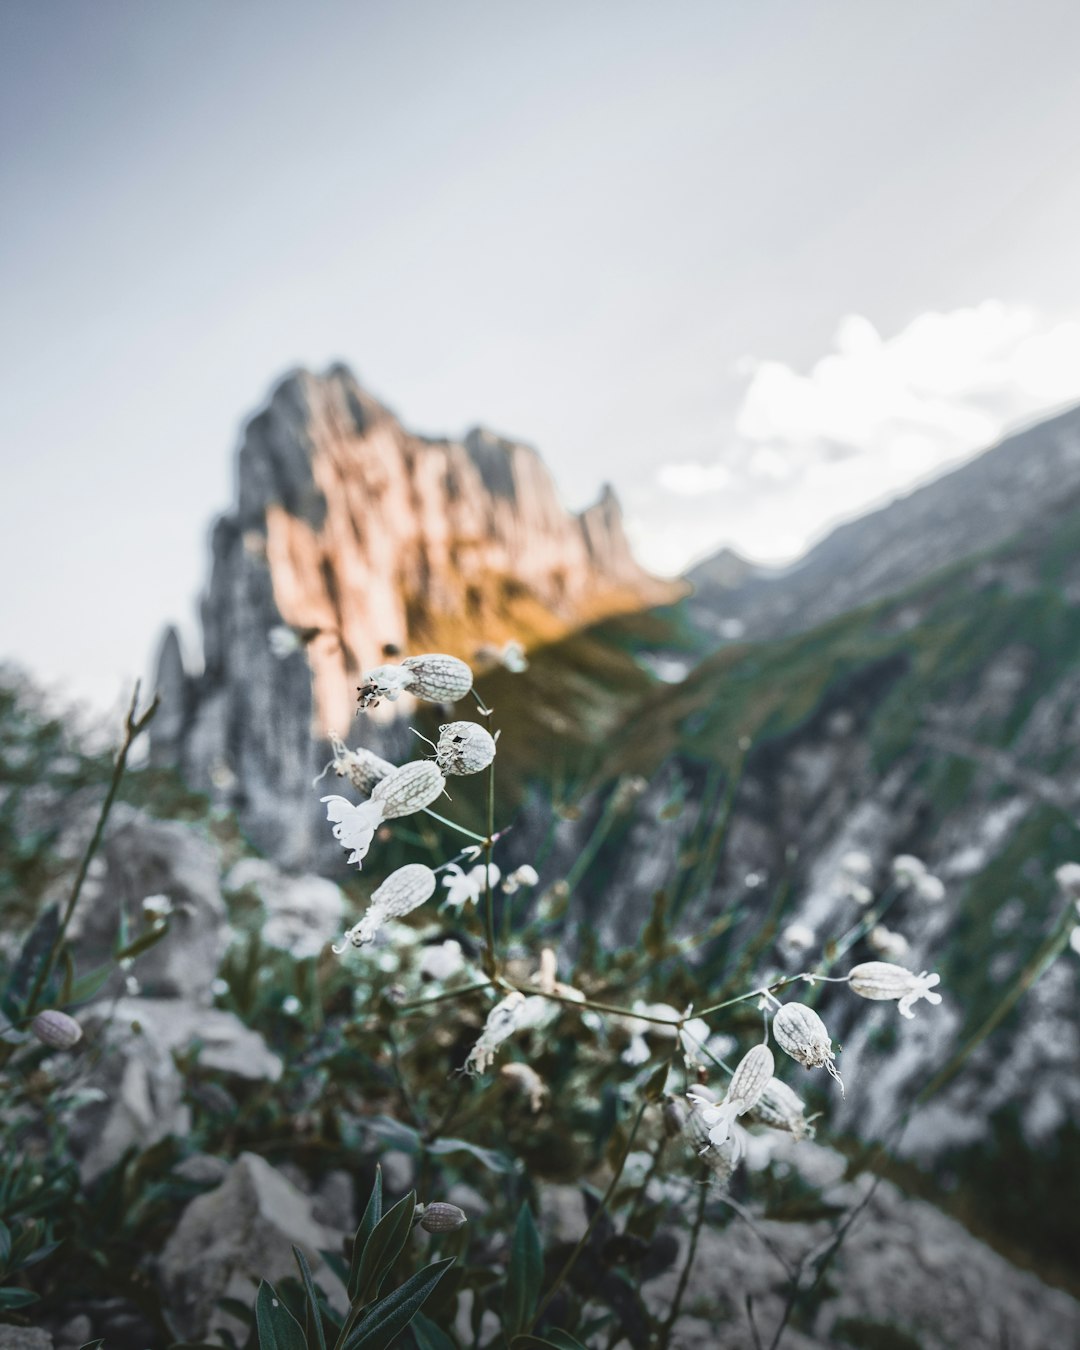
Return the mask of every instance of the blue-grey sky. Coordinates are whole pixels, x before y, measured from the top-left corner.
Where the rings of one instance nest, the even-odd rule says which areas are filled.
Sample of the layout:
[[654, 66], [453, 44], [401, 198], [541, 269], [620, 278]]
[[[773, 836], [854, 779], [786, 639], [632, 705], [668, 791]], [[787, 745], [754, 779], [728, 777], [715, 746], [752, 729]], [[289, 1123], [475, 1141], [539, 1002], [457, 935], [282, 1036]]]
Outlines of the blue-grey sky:
[[0, 652], [100, 702], [141, 669], [165, 619], [191, 620], [207, 567], [206, 526], [232, 497], [232, 456], [240, 424], [285, 369], [343, 359], [416, 430], [454, 434], [479, 421], [538, 445], [573, 507], [613, 481], [643, 559], [674, 571], [727, 541], [760, 558], [791, 557], [832, 522], [971, 452], [1013, 421], [1080, 397], [1080, 7], [1071, 0], [837, 0], [505, 3], [306, 0], [7, 0], [0, 7], [0, 281], [4, 318], [0, 354]]

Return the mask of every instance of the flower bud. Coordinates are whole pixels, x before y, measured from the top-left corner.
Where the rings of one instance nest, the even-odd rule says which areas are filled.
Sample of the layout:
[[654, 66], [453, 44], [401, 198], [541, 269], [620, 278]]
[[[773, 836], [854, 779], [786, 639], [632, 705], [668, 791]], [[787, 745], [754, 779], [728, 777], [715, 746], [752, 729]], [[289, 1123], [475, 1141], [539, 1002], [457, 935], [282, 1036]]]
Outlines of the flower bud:
[[82, 1029], [78, 1022], [67, 1014], [58, 1010], [46, 1010], [36, 1015], [31, 1024], [31, 1031], [40, 1042], [53, 1049], [64, 1050], [72, 1048], [82, 1038]]
[[814, 1010], [803, 1004], [789, 1003], [781, 1005], [774, 1015], [772, 1025], [773, 1034], [780, 1048], [806, 1068], [824, 1067], [843, 1086], [834, 1062], [835, 1057], [830, 1037], [822, 1020]]
[[796, 1140], [813, 1136], [814, 1130], [805, 1119], [805, 1104], [788, 1085], [773, 1077], [750, 1111], [750, 1117], [758, 1123], [792, 1134]]
[[409, 689], [416, 696], [430, 702], [456, 702], [470, 692], [473, 681], [471, 669], [464, 661], [446, 654], [430, 653], [404, 659], [402, 664], [413, 676]]
[[435, 1202], [424, 1207], [423, 1215], [420, 1220], [420, 1226], [429, 1233], [438, 1234], [458, 1231], [468, 1223], [467, 1217], [463, 1210], [457, 1206], [446, 1202]]
[[445, 781], [437, 766], [429, 761], [417, 760], [395, 769], [380, 781], [373, 790], [371, 800], [380, 804], [385, 819], [396, 818], [415, 813], [427, 807], [439, 797], [445, 788]]
[[360, 922], [347, 932], [342, 943], [333, 947], [335, 954], [341, 954], [349, 944], [359, 947], [373, 941], [379, 929], [387, 919], [404, 916], [430, 899], [436, 888], [436, 875], [426, 864], [405, 864], [392, 872], [372, 894], [369, 906]]
[[923, 972], [918, 976], [902, 967], [885, 962], [871, 961], [855, 966], [849, 974], [848, 979], [852, 991], [862, 997], [873, 1000], [898, 1000], [901, 1016], [913, 1018], [912, 1005], [922, 997], [932, 1004], [941, 1004], [941, 995], [932, 990], [940, 981], [940, 975]]
[[472, 721], [457, 721], [441, 726], [436, 752], [436, 762], [442, 773], [454, 775], [468, 775], [481, 771], [491, 763], [495, 756], [496, 748], [494, 739], [484, 727]]

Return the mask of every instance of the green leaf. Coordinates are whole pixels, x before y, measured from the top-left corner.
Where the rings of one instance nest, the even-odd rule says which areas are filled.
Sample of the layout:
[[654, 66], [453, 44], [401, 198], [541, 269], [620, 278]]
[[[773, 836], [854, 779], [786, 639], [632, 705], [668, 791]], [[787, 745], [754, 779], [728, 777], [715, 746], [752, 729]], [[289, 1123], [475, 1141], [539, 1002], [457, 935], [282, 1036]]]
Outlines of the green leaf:
[[168, 933], [168, 923], [164, 922], [160, 926], [156, 924], [129, 943], [119, 948], [115, 953], [116, 960], [131, 959], [141, 954], [158, 943]]
[[305, 1337], [310, 1350], [326, 1350], [326, 1344], [318, 1298], [307, 1260], [301, 1249], [294, 1245], [292, 1250], [300, 1272], [306, 1295]]
[[308, 1350], [306, 1338], [299, 1325], [280, 1300], [274, 1288], [264, 1280], [259, 1283], [255, 1308], [259, 1350]]
[[514, 1173], [518, 1168], [514, 1160], [502, 1153], [470, 1143], [464, 1140], [453, 1138], [435, 1140], [427, 1145], [427, 1151], [433, 1155], [444, 1155], [460, 1152], [468, 1152], [490, 1170], [497, 1173]]
[[376, 1298], [387, 1275], [404, 1247], [412, 1228], [416, 1206], [416, 1194], [415, 1189], [400, 1200], [379, 1220], [364, 1246], [359, 1265], [356, 1294], [349, 1293], [351, 1300], [365, 1304]]
[[47, 960], [60, 929], [59, 906], [53, 903], [43, 911], [25, 940], [12, 969], [4, 994], [4, 1004], [11, 1017], [19, 1017], [25, 1010], [25, 1004], [40, 967]]
[[445, 1272], [453, 1263], [453, 1257], [425, 1267], [384, 1298], [379, 1300], [348, 1337], [341, 1350], [386, 1350], [411, 1321], [433, 1291]]
[[101, 989], [111, 976], [115, 968], [114, 962], [110, 962], [74, 980], [70, 991], [69, 1002], [73, 1004], [79, 1004], [91, 998]]
[[509, 1338], [525, 1330], [532, 1321], [538, 1300], [543, 1272], [543, 1255], [541, 1241], [529, 1205], [523, 1202], [516, 1223], [504, 1296], [503, 1313], [504, 1330]]
[[515, 1336], [511, 1342], [511, 1350], [587, 1350], [582, 1344], [569, 1333], [559, 1329], [545, 1329], [543, 1337], [527, 1334]]
[[367, 1242], [382, 1217], [382, 1207], [383, 1191], [381, 1163], [376, 1166], [375, 1180], [365, 1210], [355, 1235], [351, 1260], [346, 1286], [350, 1301], [354, 1300], [359, 1290], [359, 1275], [361, 1259]]
[[645, 1086], [644, 1093], [646, 1100], [654, 1103], [660, 1101], [663, 1097], [671, 1066], [670, 1061], [666, 1061], [653, 1072]]
[[456, 1342], [434, 1322], [423, 1314], [418, 1312], [415, 1316], [411, 1325], [412, 1334], [419, 1350], [456, 1350]]
[[39, 1295], [31, 1291], [16, 1287], [2, 1287], [0, 1291], [0, 1309], [14, 1309], [24, 1307], [39, 1300]]

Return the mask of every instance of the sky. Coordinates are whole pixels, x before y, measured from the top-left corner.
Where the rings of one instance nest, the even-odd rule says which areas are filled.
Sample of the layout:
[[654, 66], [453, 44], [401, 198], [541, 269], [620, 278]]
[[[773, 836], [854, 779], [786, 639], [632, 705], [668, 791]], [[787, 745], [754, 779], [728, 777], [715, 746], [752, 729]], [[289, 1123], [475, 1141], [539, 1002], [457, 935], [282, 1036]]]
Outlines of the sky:
[[415, 431], [458, 435], [477, 422], [538, 446], [574, 509], [614, 484], [639, 556], [657, 571], [676, 572], [727, 544], [761, 561], [790, 560], [831, 527], [969, 456], [1013, 426], [1080, 399], [1080, 7], [1070, 0], [915, 0], [905, 4], [799, 0], [545, 3], [306, 0], [4, 0], [0, 8], [0, 575], [0, 651], [60, 688], [104, 706], [146, 667], [164, 622], [176, 620], [193, 639], [197, 596], [208, 575], [207, 527], [230, 504], [239, 429], [286, 370], [344, 362]]

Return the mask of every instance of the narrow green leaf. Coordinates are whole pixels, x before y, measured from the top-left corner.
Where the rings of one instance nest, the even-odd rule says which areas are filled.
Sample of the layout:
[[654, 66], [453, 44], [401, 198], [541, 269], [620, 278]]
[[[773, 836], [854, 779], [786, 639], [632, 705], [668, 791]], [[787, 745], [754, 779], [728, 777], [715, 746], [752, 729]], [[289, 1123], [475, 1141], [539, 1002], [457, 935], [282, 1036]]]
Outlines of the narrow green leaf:
[[382, 1206], [383, 1192], [381, 1164], [377, 1164], [373, 1187], [355, 1236], [349, 1273], [346, 1285], [349, 1298], [352, 1302], [358, 1293], [360, 1262], [367, 1242], [382, 1216]]
[[354, 1329], [341, 1350], [386, 1350], [411, 1321], [433, 1291], [445, 1272], [453, 1263], [453, 1257], [425, 1267], [384, 1298], [379, 1300]]
[[120, 948], [115, 953], [115, 959], [122, 960], [134, 958], [157, 944], [168, 933], [168, 926], [167, 922], [159, 926], [156, 924], [138, 937]]
[[308, 1350], [307, 1341], [301, 1328], [278, 1297], [275, 1289], [264, 1280], [259, 1283], [255, 1308], [259, 1350]]
[[15, 1309], [27, 1306], [39, 1300], [39, 1295], [31, 1291], [16, 1287], [5, 1287], [0, 1289], [0, 1309]]
[[422, 1313], [417, 1312], [412, 1322], [411, 1330], [419, 1350], [456, 1350], [456, 1342], [433, 1321]]
[[445, 1155], [465, 1151], [474, 1157], [490, 1170], [497, 1173], [512, 1173], [518, 1169], [514, 1161], [508, 1156], [495, 1150], [479, 1146], [464, 1140], [453, 1138], [446, 1138], [433, 1141], [427, 1145], [427, 1153], [434, 1155]]
[[326, 1350], [326, 1344], [318, 1298], [307, 1259], [301, 1249], [294, 1245], [292, 1250], [300, 1272], [306, 1295], [306, 1315], [305, 1335], [309, 1350]]
[[73, 982], [68, 1000], [69, 1004], [79, 1004], [94, 996], [106, 983], [115, 969], [115, 963], [111, 962], [97, 968], [78, 978]]
[[503, 1312], [504, 1331], [510, 1339], [530, 1325], [538, 1302], [543, 1271], [543, 1255], [541, 1241], [529, 1205], [523, 1202], [519, 1212], [512, 1243], [511, 1256], [504, 1295]]
[[62, 970], [61, 986], [55, 1002], [62, 1007], [71, 1001], [71, 993], [75, 978], [75, 970], [73, 958], [69, 947], [65, 945], [62, 950], [60, 957], [60, 963]]
[[362, 1305], [376, 1298], [387, 1275], [404, 1247], [412, 1228], [416, 1206], [416, 1194], [415, 1189], [392, 1207], [378, 1222], [364, 1246], [359, 1265], [356, 1296]]

